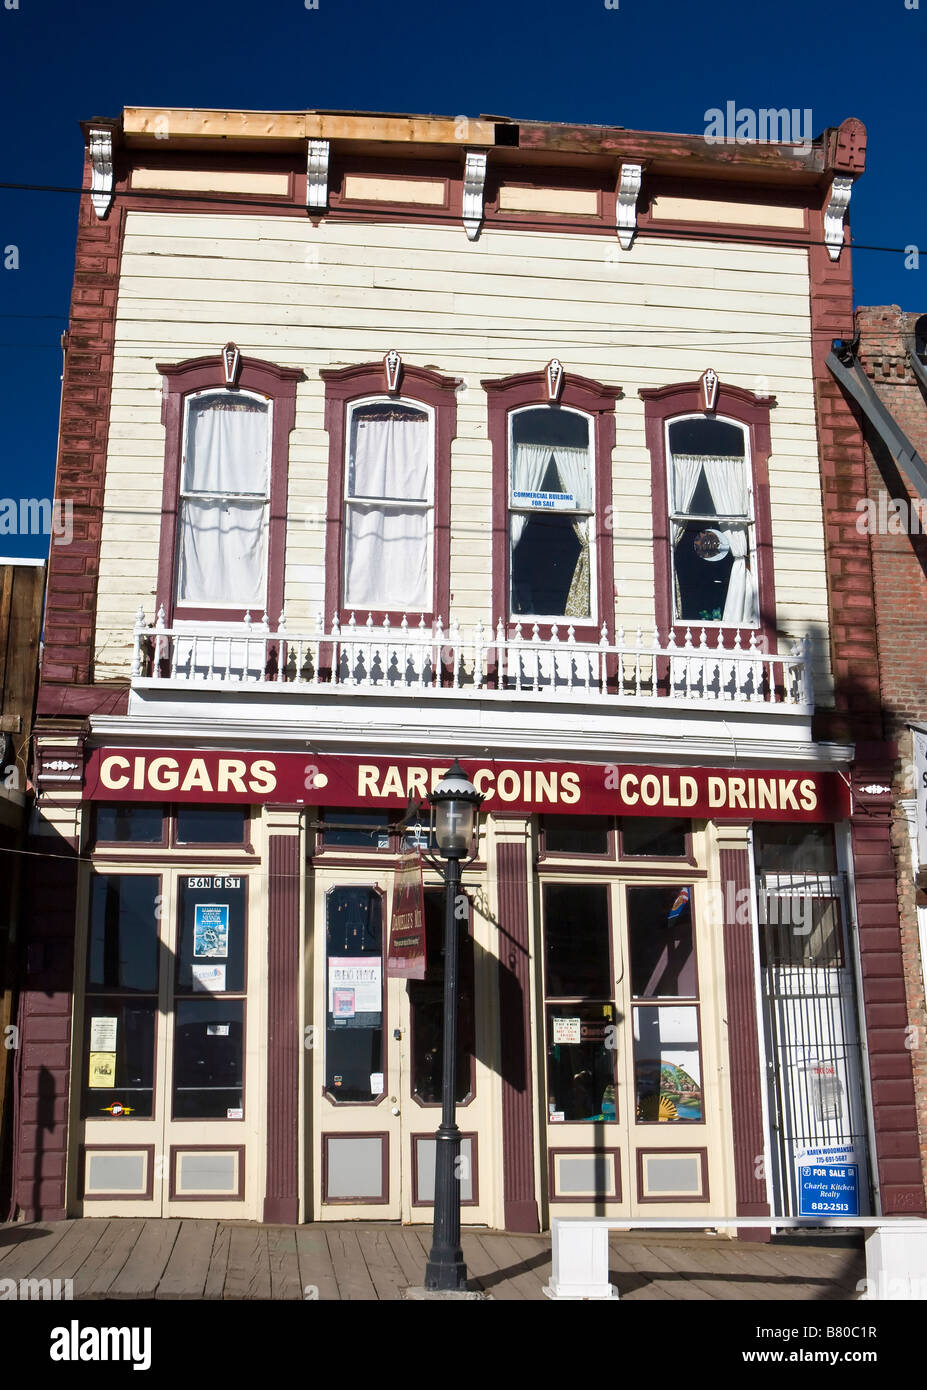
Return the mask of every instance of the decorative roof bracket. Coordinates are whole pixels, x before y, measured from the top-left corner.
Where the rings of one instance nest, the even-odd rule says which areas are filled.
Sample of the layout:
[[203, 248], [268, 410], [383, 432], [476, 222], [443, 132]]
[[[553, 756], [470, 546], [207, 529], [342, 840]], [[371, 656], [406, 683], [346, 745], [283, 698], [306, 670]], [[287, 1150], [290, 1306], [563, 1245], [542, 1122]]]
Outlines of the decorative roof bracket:
[[112, 203], [114, 183], [112, 130], [108, 128], [90, 128], [89, 133], [89, 151], [92, 171], [90, 195], [93, 209], [97, 217], [101, 220], [105, 217]]
[[844, 244], [844, 223], [849, 204], [853, 182], [852, 178], [838, 175], [834, 177], [829, 200], [825, 211], [824, 222], [824, 237], [830, 259], [837, 261]]
[[626, 163], [621, 165], [616, 208], [617, 236], [622, 249], [627, 250], [631, 247], [636, 231], [637, 202], [641, 186], [643, 167], [639, 164]]
[[321, 139], [308, 139], [306, 201], [307, 208], [324, 211], [328, 204], [328, 180], [330, 149], [330, 141]]
[[488, 158], [488, 150], [471, 149], [466, 151], [466, 157], [463, 186], [463, 204], [462, 209], [463, 221], [469, 240], [475, 240], [478, 236], [484, 215], [484, 192]]

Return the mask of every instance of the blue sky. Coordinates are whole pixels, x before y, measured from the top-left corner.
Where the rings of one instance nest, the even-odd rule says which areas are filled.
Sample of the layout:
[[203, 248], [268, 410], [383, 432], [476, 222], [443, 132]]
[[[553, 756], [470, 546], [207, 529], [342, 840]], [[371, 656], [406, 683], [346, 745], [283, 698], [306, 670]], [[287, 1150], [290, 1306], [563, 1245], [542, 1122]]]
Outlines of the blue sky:
[[[906, 270], [902, 251], [854, 251], [855, 301], [927, 312], [927, 194], [923, 73], [927, 56], [927, 0], [844, 0], [783, 0], [762, 6], [723, 0], [706, 7], [687, 0], [621, 0], [611, 10], [600, 0], [319, 0], [312, 10], [301, 0], [184, 0], [137, 6], [113, 1], [0, 0], [2, 154], [0, 182], [74, 186], [80, 182], [83, 145], [79, 120], [119, 114], [125, 105], [358, 110], [506, 116], [702, 134], [707, 110], [733, 100], [738, 106], [810, 109], [814, 135], [852, 115], [869, 128], [868, 170], [854, 191], [851, 208], [854, 241], [860, 248], [920, 246], [921, 268]], [[0, 497], [52, 496], [61, 365], [59, 339], [67, 324], [77, 210], [75, 195], [0, 190], [0, 247], [18, 247], [19, 269], [0, 269]], [[47, 554], [47, 536], [1, 536], [0, 555]]]

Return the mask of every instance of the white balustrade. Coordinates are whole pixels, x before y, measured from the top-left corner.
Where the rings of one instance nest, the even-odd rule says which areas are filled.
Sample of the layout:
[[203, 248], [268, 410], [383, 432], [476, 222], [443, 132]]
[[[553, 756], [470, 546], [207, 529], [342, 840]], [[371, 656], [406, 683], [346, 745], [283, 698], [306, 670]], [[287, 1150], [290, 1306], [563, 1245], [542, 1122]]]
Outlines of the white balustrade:
[[646, 637], [639, 627], [632, 639], [619, 627], [612, 642], [604, 624], [597, 641], [577, 641], [574, 626], [553, 625], [546, 636], [534, 622], [527, 634], [519, 622], [510, 633], [500, 619], [493, 630], [480, 623], [466, 636], [455, 618], [446, 627], [440, 615], [429, 625], [422, 615], [413, 627], [405, 614], [397, 627], [352, 613], [343, 625], [336, 614], [328, 626], [319, 612], [313, 633], [290, 633], [283, 612], [272, 630], [267, 613], [257, 625], [248, 613], [241, 624], [184, 624], [167, 628], [163, 606], [150, 627], [141, 608], [136, 616], [131, 671], [133, 684], [205, 684], [240, 688], [261, 685], [383, 693], [486, 697], [501, 692], [517, 698], [569, 699], [584, 698], [631, 704], [651, 700], [722, 705], [761, 704], [811, 711], [810, 639], [797, 640], [786, 653], [766, 653], [753, 632], [745, 644], [738, 630], [731, 646], [712, 644], [704, 627], [696, 636], [687, 628], [681, 644], [672, 629], [664, 640], [656, 628]]

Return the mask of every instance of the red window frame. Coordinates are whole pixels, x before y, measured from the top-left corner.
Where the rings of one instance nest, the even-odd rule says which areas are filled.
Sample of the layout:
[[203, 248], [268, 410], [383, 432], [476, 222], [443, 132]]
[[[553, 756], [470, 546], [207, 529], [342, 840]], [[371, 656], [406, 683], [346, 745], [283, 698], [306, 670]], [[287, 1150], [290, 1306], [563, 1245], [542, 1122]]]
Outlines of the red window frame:
[[[222, 355], [218, 354], [174, 364], [156, 364], [163, 378], [162, 421], [166, 431], [164, 474], [156, 607], [163, 606], [168, 628], [177, 620], [206, 620], [240, 622], [245, 618], [246, 608], [218, 608], [177, 602], [176, 568], [179, 552], [179, 512], [186, 398], [204, 390], [226, 390]], [[262, 395], [272, 402], [272, 427], [267, 547], [267, 580], [265, 609], [274, 629], [284, 606], [284, 594], [289, 436], [295, 424], [296, 383], [306, 378], [300, 369], [286, 368], [254, 358], [242, 357], [236, 388]], [[251, 615], [259, 622], [264, 614]]]
[[[366, 397], [378, 397], [430, 407], [434, 412], [432, 608], [420, 615], [430, 624], [440, 615], [446, 624], [449, 620], [450, 594], [450, 488], [451, 446], [456, 434], [457, 415], [456, 392], [460, 380], [403, 363], [397, 390], [388, 391], [383, 360], [340, 369], [324, 369], [319, 373], [325, 384], [325, 427], [329, 435], [329, 475], [326, 534], [325, 624], [329, 624], [337, 612], [340, 624], [349, 621], [352, 611], [360, 624], [367, 615], [342, 604], [344, 568], [344, 505], [345, 453], [349, 407]], [[400, 624], [404, 611], [382, 609], [371, 612], [376, 625], [388, 617], [391, 625]], [[411, 626], [414, 617], [411, 611], [405, 611]]]
[[719, 383], [714, 410], [705, 412], [700, 382], [696, 381], [662, 387], [641, 389], [638, 394], [644, 402], [646, 438], [652, 466], [652, 499], [655, 587], [655, 621], [663, 639], [672, 631], [678, 641], [683, 642], [688, 627], [696, 640], [700, 625], [697, 621], [677, 622], [673, 616], [672, 571], [667, 470], [667, 425], [678, 417], [700, 415], [707, 419], [727, 418], [744, 429], [749, 441], [753, 489], [757, 594], [759, 623], [755, 629], [704, 624], [718, 633], [717, 643], [731, 647], [738, 630], [743, 644], [749, 642], [751, 632], [765, 641], [767, 652], [776, 653], [776, 612], [768, 461], [771, 450], [770, 411], [777, 401], [771, 396], [764, 398], [740, 387]]
[[[593, 622], [573, 623], [577, 641], [598, 641], [603, 623], [607, 626], [610, 637], [614, 634], [615, 610], [614, 560], [610, 526], [612, 453], [616, 439], [615, 404], [622, 394], [620, 387], [609, 387], [580, 376], [565, 374], [557, 403], [549, 399], [546, 370], [480, 382], [488, 396], [488, 428], [493, 460], [492, 505], [492, 586], [493, 624], [500, 615], [509, 636], [520, 621], [524, 631], [527, 622], [509, 616], [508, 438], [510, 413], [524, 407], [568, 406], [591, 417], [595, 476], [596, 616]], [[553, 622], [539, 623], [540, 636], [549, 637]], [[557, 627], [565, 632], [571, 619], [558, 620]]]

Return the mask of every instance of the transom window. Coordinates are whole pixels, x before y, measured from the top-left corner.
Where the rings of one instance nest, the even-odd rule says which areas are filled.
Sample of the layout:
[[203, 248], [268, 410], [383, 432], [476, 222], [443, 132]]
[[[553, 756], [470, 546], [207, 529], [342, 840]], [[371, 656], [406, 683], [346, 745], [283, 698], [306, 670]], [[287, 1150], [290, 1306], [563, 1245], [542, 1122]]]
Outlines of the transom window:
[[736, 423], [703, 417], [677, 419], [667, 424], [674, 622], [720, 623], [738, 627], [757, 625], [758, 611], [751, 472], [746, 430]]
[[346, 608], [396, 610], [425, 613], [432, 609], [433, 580], [432, 576], [434, 487], [434, 444], [433, 415], [431, 409], [388, 398], [351, 405], [349, 413], [345, 466], [343, 603]]
[[270, 473], [271, 401], [246, 391], [199, 391], [187, 399], [184, 425], [181, 473], [177, 602], [183, 604], [207, 604], [222, 607], [263, 609], [267, 596], [267, 540]]
[[594, 534], [594, 478], [589, 417], [556, 405], [513, 411], [510, 416], [509, 461], [509, 535], [510, 617], [592, 619], [592, 545]]

